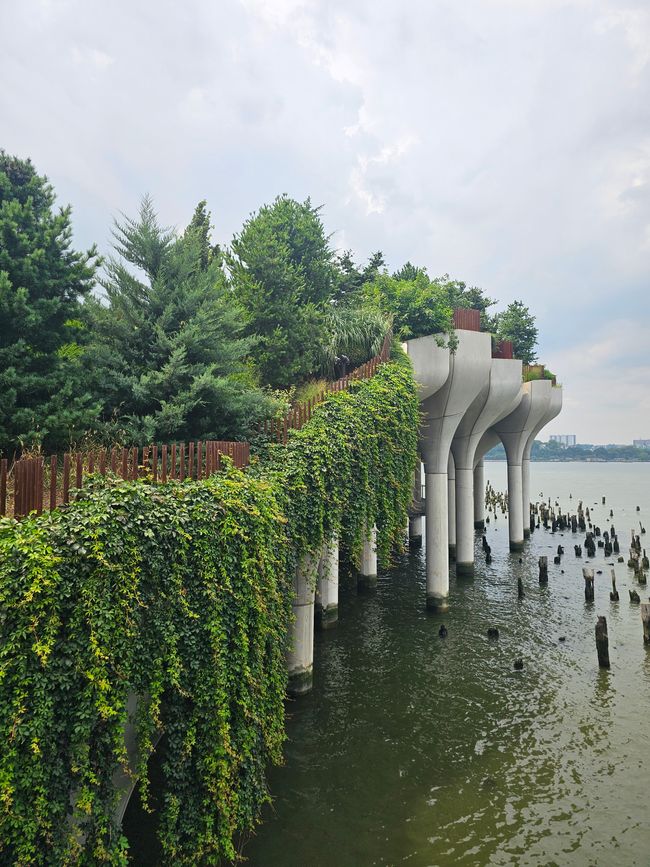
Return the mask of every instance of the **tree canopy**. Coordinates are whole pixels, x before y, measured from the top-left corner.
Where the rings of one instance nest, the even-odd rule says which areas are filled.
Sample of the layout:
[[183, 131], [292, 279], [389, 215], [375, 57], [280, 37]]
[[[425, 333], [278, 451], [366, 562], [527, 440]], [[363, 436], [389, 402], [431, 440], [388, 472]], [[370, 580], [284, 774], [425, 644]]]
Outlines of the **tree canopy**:
[[18, 159], [0, 150], [0, 335], [0, 451], [8, 455], [21, 446], [43, 445], [52, 450], [67, 445], [92, 425], [99, 406], [84, 384], [82, 361], [85, 339], [80, 302], [90, 292], [98, 260], [95, 247], [85, 253], [75, 252], [71, 246], [70, 207], [55, 209], [55, 194], [46, 177], [38, 175], [31, 161]]
[[244, 314], [227, 284], [218, 249], [210, 244], [210, 216], [203, 201], [198, 205], [191, 223], [180, 238], [159, 225], [151, 200], [145, 196], [138, 217], [114, 224], [115, 254], [107, 263], [103, 284], [108, 304], [89, 303], [88, 310], [94, 336], [92, 357], [97, 391], [103, 402], [103, 427], [120, 441], [141, 442], [191, 438], [240, 438], [256, 423], [273, 411], [273, 401], [259, 389], [247, 360], [256, 340], [244, 334]]
[[258, 337], [255, 358], [263, 383], [276, 388], [287, 388], [318, 370], [327, 304], [334, 294], [336, 277], [332, 251], [320, 215], [320, 209], [313, 206], [309, 199], [302, 203], [281, 195], [270, 205], [263, 206], [245, 222], [241, 232], [234, 237], [227, 259], [234, 295], [246, 312], [247, 320], [246, 334]]
[[520, 359], [526, 364], [533, 364], [537, 359], [536, 348], [537, 344], [538, 330], [535, 324], [535, 318], [530, 312], [528, 307], [524, 305], [522, 301], [514, 301], [502, 312], [497, 314], [494, 321], [496, 337], [500, 340], [508, 340], [513, 342], [514, 357]]

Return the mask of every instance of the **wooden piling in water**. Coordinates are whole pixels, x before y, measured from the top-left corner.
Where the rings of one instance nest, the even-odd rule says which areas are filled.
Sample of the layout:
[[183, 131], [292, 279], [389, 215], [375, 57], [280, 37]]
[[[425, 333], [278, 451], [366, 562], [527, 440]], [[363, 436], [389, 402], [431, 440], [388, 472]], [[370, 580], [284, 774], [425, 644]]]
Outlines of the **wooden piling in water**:
[[641, 603], [640, 609], [643, 628], [643, 638], [645, 644], [650, 644], [650, 603]]
[[585, 601], [590, 602], [594, 602], [594, 569], [585, 567], [583, 569], [583, 577], [585, 581]]
[[599, 616], [595, 628], [596, 645], [598, 658], [599, 667], [604, 668], [610, 668], [608, 641], [607, 622], [605, 616]]
[[548, 583], [548, 558], [545, 556], [541, 556], [538, 561], [539, 571], [539, 583], [544, 584]]

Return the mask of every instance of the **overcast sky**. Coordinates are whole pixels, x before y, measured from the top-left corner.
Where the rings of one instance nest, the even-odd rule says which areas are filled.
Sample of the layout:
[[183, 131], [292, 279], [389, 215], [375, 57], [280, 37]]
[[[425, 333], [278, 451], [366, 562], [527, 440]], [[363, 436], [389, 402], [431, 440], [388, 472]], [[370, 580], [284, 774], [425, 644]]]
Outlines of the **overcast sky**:
[[199, 200], [207, 198], [218, 241], [227, 242], [250, 213], [282, 192], [323, 205], [323, 219], [338, 248], [351, 248], [361, 262], [379, 248], [392, 269], [408, 260], [479, 286], [503, 304], [521, 298], [538, 318], [541, 357], [564, 384], [564, 412], [541, 433], [575, 433], [582, 442], [627, 442], [650, 433], [650, 2], [599, 0], [333, 0], [329, 2], [275, 0], [0, 0], [0, 147], [33, 162], [53, 182], [61, 203], [72, 204], [76, 244], [108, 250], [111, 221], [121, 211], [133, 216], [143, 192], [152, 194], [163, 223], [183, 228]]

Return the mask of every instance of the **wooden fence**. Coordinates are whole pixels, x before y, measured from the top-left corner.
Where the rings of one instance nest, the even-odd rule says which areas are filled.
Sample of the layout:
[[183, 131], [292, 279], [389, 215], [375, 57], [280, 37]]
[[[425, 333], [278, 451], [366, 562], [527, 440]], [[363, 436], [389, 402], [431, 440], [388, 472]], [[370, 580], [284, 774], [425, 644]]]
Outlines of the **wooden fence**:
[[[220, 470], [222, 455], [229, 455], [236, 467], [243, 468], [250, 463], [250, 444], [246, 442], [216, 441], [193, 441], [188, 443], [127, 448], [101, 449], [97, 451], [66, 453], [61, 462], [56, 455], [46, 458], [42, 456], [21, 458], [10, 465], [7, 459], [0, 460], [0, 515], [21, 518], [32, 512], [39, 514], [70, 502], [71, 491], [82, 488], [84, 477], [95, 472], [104, 475], [109, 472], [126, 480], [150, 476], [154, 483], [170, 480], [202, 479]], [[381, 350], [377, 355], [344, 377], [328, 384], [318, 396], [295, 406], [284, 418], [266, 421], [259, 429], [278, 442], [286, 444], [288, 429], [300, 429], [312, 416], [315, 408], [331, 393], [346, 390], [351, 382], [373, 377], [380, 364], [389, 359], [392, 331], [385, 336]]]
[[453, 311], [453, 324], [455, 329], [479, 332], [481, 330], [480, 311], [472, 308], [458, 308]]
[[502, 340], [497, 342], [492, 351], [492, 358], [499, 359], [514, 359], [513, 343], [510, 341]]
[[376, 372], [379, 366], [390, 358], [390, 350], [392, 338], [392, 330], [386, 334], [379, 353], [346, 376], [327, 384], [326, 388], [313, 398], [305, 402], [295, 405], [283, 418], [264, 421], [264, 425], [260, 425], [259, 432], [265, 434], [279, 443], [287, 444], [287, 436], [290, 429], [299, 429], [310, 420], [316, 407], [323, 402], [328, 394], [346, 390], [352, 382], [371, 378]]
[[202, 479], [220, 470], [222, 454], [230, 457], [236, 467], [242, 468], [248, 465], [250, 458], [250, 447], [248, 442], [215, 441], [211, 440], [159, 446], [155, 445], [143, 447], [103, 449], [87, 452], [66, 453], [61, 462], [56, 455], [21, 458], [9, 466], [7, 459], [0, 460], [0, 516], [9, 515], [20, 519], [34, 510], [38, 515], [47, 509], [51, 510], [70, 501], [71, 491], [82, 487], [84, 477], [92, 473], [104, 475], [109, 471], [125, 480], [149, 476], [155, 483], [169, 480]]

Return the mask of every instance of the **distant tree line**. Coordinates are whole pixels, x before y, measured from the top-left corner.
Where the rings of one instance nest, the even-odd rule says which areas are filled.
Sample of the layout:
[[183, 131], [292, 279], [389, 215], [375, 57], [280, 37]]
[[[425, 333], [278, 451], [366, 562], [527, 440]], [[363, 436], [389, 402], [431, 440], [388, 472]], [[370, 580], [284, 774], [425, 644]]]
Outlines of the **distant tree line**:
[[425, 268], [408, 263], [391, 274], [380, 251], [373, 254], [365, 265], [356, 264], [351, 251], [335, 252], [323, 223], [320, 208], [282, 195], [252, 214], [227, 246], [213, 242], [211, 216], [204, 201], [199, 203], [185, 231], [178, 233], [160, 225], [152, 200], [145, 196], [138, 214], [114, 222], [112, 253], [103, 260], [95, 247], [82, 253], [72, 249], [71, 208], [56, 208], [54, 189], [30, 162], [0, 152], [0, 454], [11, 455], [22, 449], [59, 450], [88, 442], [107, 445], [194, 438], [244, 438], [262, 420], [283, 411], [299, 386], [314, 378], [331, 377], [370, 358], [377, 351], [389, 326], [401, 339], [451, 331], [453, 308], [468, 307], [480, 310], [484, 327], [500, 339], [513, 340], [516, 356], [528, 363], [534, 362], [537, 333], [533, 316], [520, 300], [493, 316], [489, 312], [496, 302], [479, 289], [445, 276], [430, 278]]
[[[576, 461], [605, 462], [645, 462], [650, 461], [650, 448], [641, 448], [630, 445], [617, 445], [613, 444], [604, 446], [584, 444], [578, 444], [574, 446], [565, 446], [554, 441], [544, 442], [535, 440], [531, 452], [531, 461], [561, 461], [565, 462]], [[505, 460], [506, 456], [504, 447], [500, 444], [485, 455], [485, 460]]]

